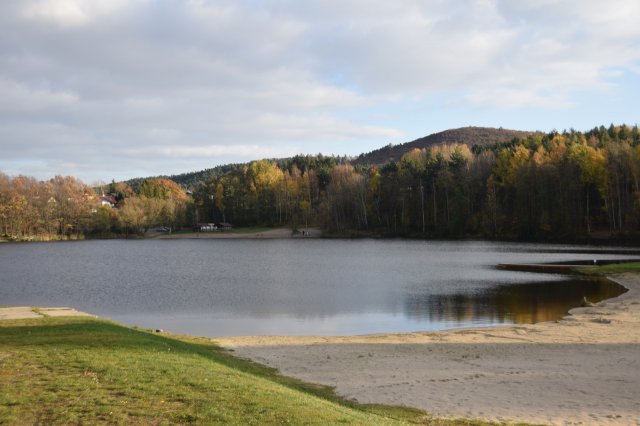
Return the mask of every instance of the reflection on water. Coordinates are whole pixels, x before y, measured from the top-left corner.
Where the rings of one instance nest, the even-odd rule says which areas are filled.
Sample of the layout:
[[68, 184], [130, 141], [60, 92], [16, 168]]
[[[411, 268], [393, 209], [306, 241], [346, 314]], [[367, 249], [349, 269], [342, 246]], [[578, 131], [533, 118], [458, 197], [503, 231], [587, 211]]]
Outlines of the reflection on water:
[[634, 257], [638, 254], [629, 250], [559, 245], [522, 244], [478, 241], [330, 240], [292, 240], [187, 240], [89, 241], [61, 243], [7, 244], [0, 246], [0, 305], [69, 306], [131, 325], [212, 336], [258, 334], [353, 334], [441, 329], [518, 322], [534, 322], [558, 319], [585, 297], [592, 301], [616, 295], [619, 289], [613, 284], [569, 281], [567, 276], [495, 270], [497, 263], [523, 263], [622, 258]]
[[568, 310], [581, 305], [584, 299], [593, 303], [618, 296], [626, 291], [621, 285], [604, 279], [592, 279], [588, 280], [569, 280], [558, 282], [535, 282], [520, 284], [505, 284], [492, 287], [482, 292], [466, 294], [436, 295], [418, 295], [408, 296], [405, 301], [407, 315], [419, 321], [424, 321], [441, 323], [445, 322], [462, 324], [534, 323], [558, 320], [567, 315]]

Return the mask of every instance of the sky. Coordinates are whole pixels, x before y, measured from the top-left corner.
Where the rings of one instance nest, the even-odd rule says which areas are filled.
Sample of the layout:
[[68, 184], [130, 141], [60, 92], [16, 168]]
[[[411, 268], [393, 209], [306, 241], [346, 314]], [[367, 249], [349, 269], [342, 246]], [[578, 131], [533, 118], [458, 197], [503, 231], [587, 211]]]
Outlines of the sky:
[[636, 0], [411, 0], [103, 0], [1, 0], [0, 5], [0, 172], [13, 176], [21, 174], [47, 180], [55, 175], [73, 175], [89, 183], [195, 171], [223, 164], [304, 154], [358, 155], [391, 143], [398, 144], [453, 127], [480, 126], [546, 131], [567, 129], [586, 130], [610, 123], [636, 125], [640, 120], [640, 2]]

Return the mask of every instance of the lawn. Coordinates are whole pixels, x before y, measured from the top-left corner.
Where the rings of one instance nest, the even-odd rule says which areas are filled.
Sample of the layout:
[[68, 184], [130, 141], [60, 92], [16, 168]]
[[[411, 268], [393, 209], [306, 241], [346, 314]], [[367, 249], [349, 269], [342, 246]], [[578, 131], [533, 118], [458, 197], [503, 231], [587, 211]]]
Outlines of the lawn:
[[243, 227], [233, 228], [232, 230], [228, 231], [224, 231], [225, 233], [242, 234], [253, 233], [257, 233], [264, 232], [276, 229], [278, 229], [279, 228], [267, 227], [260, 227], [257, 226], [253, 227]]
[[234, 357], [231, 353], [210, 343], [209, 339], [169, 336], [123, 326], [101, 319], [68, 317], [25, 320], [0, 320], [0, 424], [173, 424], [177, 423], [220, 424], [397, 424], [409, 422], [444, 425], [468, 423], [431, 419], [423, 412], [409, 408], [372, 405], [361, 405], [338, 398], [330, 388], [306, 383], [279, 375], [272, 369]]
[[599, 275], [632, 272], [640, 272], [640, 262], [622, 262], [624, 263], [604, 265], [592, 268], [577, 268], [576, 271], [583, 274], [592, 275], [592, 274]]

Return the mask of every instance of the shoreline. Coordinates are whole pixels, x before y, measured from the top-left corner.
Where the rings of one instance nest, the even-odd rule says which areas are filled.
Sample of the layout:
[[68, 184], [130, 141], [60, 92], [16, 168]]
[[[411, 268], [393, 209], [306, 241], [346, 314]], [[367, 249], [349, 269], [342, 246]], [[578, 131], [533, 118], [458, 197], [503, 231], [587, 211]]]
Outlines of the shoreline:
[[[353, 343], [404, 343], [408, 341], [422, 343], [440, 342], [445, 340], [452, 341], [449, 335], [462, 336], [467, 336], [475, 332], [486, 333], [485, 337], [499, 341], [506, 338], [503, 332], [541, 326], [555, 326], [573, 325], [599, 314], [606, 316], [612, 315], [600, 309], [609, 303], [614, 303], [631, 298], [627, 303], [640, 305], [640, 274], [625, 273], [608, 275], [603, 277], [623, 287], [626, 291], [618, 296], [600, 301], [591, 306], [571, 308], [561, 320], [539, 322], [528, 324], [510, 324], [479, 327], [464, 327], [442, 330], [429, 331], [374, 333], [351, 335], [326, 336], [322, 335], [267, 335], [214, 337], [210, 338], [224, 346], [228, 345], [237, 348], [245, 346], [254, 346], [278, 344]], [[599, 342], [612, 343], [616, 338], [607, 333], [603, 340], [595, 336], [591, 336]], [[619, 276], [628, 276], [632, 279], [620, 279]], [[582, 339], [578, 341], [584, 343], [593, 341]], [[640, 343], [640, 331], [636, 343]], [[627, 338], [623, 336], [622, 341], [627, 343]], [[522, 331], [515, 334], [523, 335]]]
[[606, 424], [616, 425], [640, 423], [640, 410], [637, 406], [640, 392], [640, 274], [626, 274], [606, 277], [629, 290], [618, 297], [599, 302], [593, 306], [574, 308], [560, 321], [508, 326], [460, 329], [431, 332], [377, 334], [354, 336], [249, 336], [211, 339], [216, 343], [233, 350], [235, 354], [278, 369], [282, 374], [306, 381], [335, 387], [338, 394], [362, 403], [377, 403], [408, 406], [423, 409], [436, 416], [443, 417], [551, 424]]
[[[145, 237], [160, 240], [183, 239], [277, 239], [320, 238], [322, 235], [322, 231], [316, 228], [300, 228], [299, 232], [294, 234], [291, 228], [275, 228], [257, 232], [236, 233], [232, 232], [196, 232], [180, 234], [158, 234]], [[305, 235], [301, 235], [304, 229]]]
[[[571, 309], [562, 320], [543, 323], [424, 332], [375, 334], [350, 336], [261, 336], [210, 338], [212, 342], [234, 351], [233, 355], [278, 369], [281, 374], [305, 381], [334, 387], [339, 396], [359, 402], [406, 406], [422, 409], [439, 418], [464, 418], [503, 422], [519, 422], [553, 424], [600, 424], [607, 425], [640, 424], [640, 409], [636, 407], [640, 396], [640, 318], [640, 274], [626, 274], [606, 277], [628, 289], [620, 296], [602, 301], [592, 306]], [[17, 319], [4, 315], [6, 310], [23, 310], [33, 318], [46, 316], [89, 315], [67, 308], [0, 307], [0, 319]]]

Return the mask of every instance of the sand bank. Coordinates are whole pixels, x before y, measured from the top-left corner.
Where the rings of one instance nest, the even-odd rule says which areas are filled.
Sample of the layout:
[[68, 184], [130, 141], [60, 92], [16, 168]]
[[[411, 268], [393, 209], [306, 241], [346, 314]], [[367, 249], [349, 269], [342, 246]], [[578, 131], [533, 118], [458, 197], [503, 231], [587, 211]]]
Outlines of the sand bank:
[[363, 403], [382, 403], [419, 407], [439, 416], [554, 424], [640, 425], [640, 275], [625, 274], [612, 278], [630, 290], [624, 294], [591, 307], [574, 309], [560, 322], [435, 332], [338, 337], [243, 337], [215, 339], [221, 345], [234, 349], [236, 354], [279, 369], [284, 374], [312, 382], [335, 386], [338, 393]]

